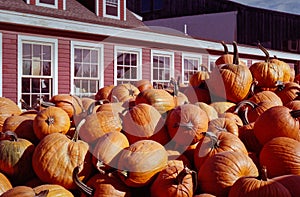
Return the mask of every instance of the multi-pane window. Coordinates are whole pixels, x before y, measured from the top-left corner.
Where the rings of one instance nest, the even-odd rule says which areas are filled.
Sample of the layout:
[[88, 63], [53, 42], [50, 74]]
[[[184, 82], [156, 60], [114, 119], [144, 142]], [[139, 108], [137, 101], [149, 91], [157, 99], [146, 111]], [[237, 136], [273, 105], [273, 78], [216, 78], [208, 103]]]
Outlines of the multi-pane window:
[[39, 103], [40, 99], [46, 101], [50, 99], [52, 95], [53, 87], [53, 66], [54, 62], [53, 57], [53, 44], [49, 43], [43, 43], [24, 41], [22, 44], [22, 66], [21, 85], [22, 89], [21, 93], [21, 97], [29, 106], [33, 107]]
[[189, 84], [189, 80], [192, 75], [197, 72], [201, 70], [201, 59], [200, 57], [184, 56], [183, 57], [183, 83], [185, 84]]
[[116, 68], [117, 74], [117, 84], [124, 83], [129, 83], [137, 81], [139, 78], [138, 74], [139, 56], [139, 52], [133, 51], [128, 51], [118, 50], [117, 53], [117, 70]]
[[115, 17], [119, 17], [119, 12], [120, 0], [105, 0], [105, 15], [107, 15]]
[[169, 54], [165, 54], [153, 53], [152, 58], [152, 78], [153, 84], [155, 88], [164, 88], [169, 86], [170, 85], [170, 81], [173, 76], [173, 55]]
[[100, 72], [100, 52], [101, 52], [100, 48], [86, 47], [78, 46], [74, 46], [73, 50], [74, 50], [74, 58], [73, 87], [74, 94], [80, 97], [88, 97], [92, 96], [96, 94], [99, 88]]

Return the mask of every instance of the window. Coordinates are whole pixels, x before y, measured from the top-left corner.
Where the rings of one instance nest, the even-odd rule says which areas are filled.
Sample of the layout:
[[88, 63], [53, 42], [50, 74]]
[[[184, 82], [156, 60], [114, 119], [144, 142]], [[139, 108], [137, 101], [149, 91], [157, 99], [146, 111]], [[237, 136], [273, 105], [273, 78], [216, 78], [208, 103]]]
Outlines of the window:
[[140, 79], [141, 77], [141, 72], [138, 70], [140, 69], [141, 51], [140, 49], [133, 49], [122, 47], [116, 47], [116, 75], [116, 84], [127, 83], [131, 83], [136, 81]]
[[58, 8], [58, 0], [36, 0], [36, 5], [47, 7], [54, 8]]
[[197, 72], [201, 70], [201, 64], [202, 62], [201, 55], [193, 55], [183, 54], [183, 67], [182, 76], [183, 74], [182, 80], [183, 78], [182, 82], [185, 84], [189, 84], [189, 80], [192, 75]]
[[174, 66], [173, 64], [174, 60], [174, 55], [173, 53], [154, 51], [152, 51], [152, 76], [153, 86], [156, 88], [165, 88], [169, 86], [171, 78], [174, 77]]
[[90, 97], [95, 95], [99, 89], [100, 83], [102, 86], [103, 80], [103, 73], [101, 76], [102, 66], [102, 45], [89, 43], [76, 42], [72, 42], [71, 65], [71, 77], [72, 93], [79, 97]]
[[104, 0], [104, 16], [112, 18], [120, 19], [120, 0]]
[[37, 38], [21, 36], [19, 38], [19, 70], [20, 87], [21, 92], [19, 97], [25, 101], [29, 106], [33, 107], [37, 105], [40, 100], [48, 101], [52, 96], [55, 92], [57, 81], [54, 81], [56, 75], [55, 70], [57, 70], [57, 62], [54, 61], [57, 60], [57, 40]]

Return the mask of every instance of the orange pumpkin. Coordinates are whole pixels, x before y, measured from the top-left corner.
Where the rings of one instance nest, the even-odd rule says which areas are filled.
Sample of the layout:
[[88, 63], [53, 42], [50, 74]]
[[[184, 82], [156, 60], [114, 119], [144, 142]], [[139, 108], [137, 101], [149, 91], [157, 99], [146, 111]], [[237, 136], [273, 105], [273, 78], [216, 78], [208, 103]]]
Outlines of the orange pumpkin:
[[0, 195], [7, 191], [13, 187], [10, 181], [4, 174], [0, 172]]
[[13, 115], [20, 115], [22, 112], [18, 105], [10, 99], [9, 98], [1, 97], [0, 98], [0, 131], [2, 131], [2, 127], [4, 122], [6, 119], [7, 118]]

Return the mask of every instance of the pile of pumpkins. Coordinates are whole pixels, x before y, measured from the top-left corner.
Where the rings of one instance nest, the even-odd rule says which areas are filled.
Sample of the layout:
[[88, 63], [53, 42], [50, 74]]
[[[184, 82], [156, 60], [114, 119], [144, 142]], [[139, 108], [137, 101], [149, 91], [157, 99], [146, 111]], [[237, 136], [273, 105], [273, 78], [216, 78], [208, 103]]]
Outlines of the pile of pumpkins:
[[248, 67], [238, 59], [238, 45], [233, 41], [234, 54], [229, 53], [224, 42], [224, 53], [216, 62], [216, 66], [211, 72], [200, 71], [191, 76], [189, 85], [185, 86], [172, 79], [168, 88], [156, 90], [148, 80], [141, 80], [134, 83], [105, 86], [98, 91], [94, 98], [80, 98], [74, 95], [64, 94], [55, 95], [48, 101], [40, 101], [36, 107], [21, 110], [17, 104], [5, 97], [0, 97], [0, 197], [17, 196], [27, 197], [42, 196], [52, 197], [59, 196], [127, 197], [131, 196], [162, 197], [192, 197], [227, 196], [232, 197], [245, 196], [249, 197], [300, 196], [300, 102], [299, 97], [300, 87], [298, 77], [294, 75], [288, 64], [276, 58], [270, 58], [267, 50], [259, 44], [259, 48], [267, 55], [265, 61], [258, 62]]

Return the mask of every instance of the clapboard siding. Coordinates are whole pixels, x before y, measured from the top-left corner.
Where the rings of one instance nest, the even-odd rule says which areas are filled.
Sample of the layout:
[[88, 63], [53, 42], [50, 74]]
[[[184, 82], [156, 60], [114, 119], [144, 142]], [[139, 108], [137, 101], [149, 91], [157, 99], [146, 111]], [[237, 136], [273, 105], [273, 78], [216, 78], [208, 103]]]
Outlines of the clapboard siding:
[[58, 85], [59, 83], [58, 89], [58, 93], [70, 93], [70, 57], [70, 40], [64, 39], [59, 39], [58, 44], [58, 65], [59, 63], [58, 70]]
[[104, 85], [109, 85], [114, 84], [114, 45], [112, 44], [105, 44], [104, 47]]
[[143, 48], [142, 51], [142, 78], [144, 79], [148, 79], [150, 82], [151, 78], [151, 49], [149, 48]]

